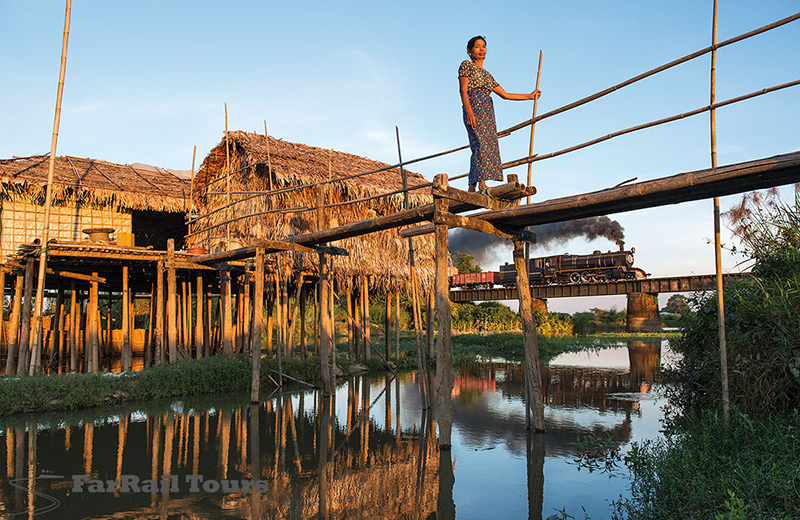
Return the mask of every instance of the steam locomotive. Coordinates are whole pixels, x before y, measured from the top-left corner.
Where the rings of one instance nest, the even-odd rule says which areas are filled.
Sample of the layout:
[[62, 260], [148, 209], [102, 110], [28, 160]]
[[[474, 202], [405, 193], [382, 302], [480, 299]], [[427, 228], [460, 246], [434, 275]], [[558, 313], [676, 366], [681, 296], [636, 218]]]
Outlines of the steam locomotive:
[[[534, 258], [529, 259], [528, 271], [530, 284], [537, 285], [591, 283], [647, 278], [648, 274], [642, 269], [633, 267], [635, 247], [628, 251], [619, 251], [603, 253], [596, 251], [589, 255], [575, 255], [567, 254]], [[499, 267], [499, 271], [475, 273], [454, 274], [449, 277], [450, 286], [464, 289], [491, 288], [497, 285], [512, 287], [516, 285], [516, 265], [507, 263]]]

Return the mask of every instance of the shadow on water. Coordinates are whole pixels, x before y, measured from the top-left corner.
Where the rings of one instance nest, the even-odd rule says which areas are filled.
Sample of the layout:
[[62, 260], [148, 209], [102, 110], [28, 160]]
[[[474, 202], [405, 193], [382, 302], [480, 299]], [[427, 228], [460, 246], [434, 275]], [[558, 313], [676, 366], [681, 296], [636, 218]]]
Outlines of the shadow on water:
[[[548, 432], [538, 435], [524, 429], [523, 374], [519, 365], [508, 363], [478, 363], [461, 366], [453, 393], [453, 449], [438, 450], [436, 410], [423, 408], [416, 373], [354, 377], [341, 382], [329, 399], [314, 391], [301, 390], [262, 396], [262, 403], [251, 405], [246, 394], [201, 397], [56, 414], [18, 416], [0, 419], [0, 450], [7, 464], [0, 471], [0, 518], [31, 517], [51, 510], [59, 518], [377, 518], [477, 518], [496, 517], [541, 519], [557, 508], [590, 504], [592, 519], [607, 516], [607, 500], [624, 491], [625, 483], [609, 487], [607, 476], [591, 475], [567, 464], [575, 453], [575, 437], [589, 433], [609, 435], [624, 443], [642, 436], [642, 416], [650, 423], [661, 417], [643, 396], [655, 378], [661, 359], [661, 344], [633, 342], [629, 345], [572, 358], [556, 359], [543, 368]], [[431, 373], [428, 387], [436, 388]]]

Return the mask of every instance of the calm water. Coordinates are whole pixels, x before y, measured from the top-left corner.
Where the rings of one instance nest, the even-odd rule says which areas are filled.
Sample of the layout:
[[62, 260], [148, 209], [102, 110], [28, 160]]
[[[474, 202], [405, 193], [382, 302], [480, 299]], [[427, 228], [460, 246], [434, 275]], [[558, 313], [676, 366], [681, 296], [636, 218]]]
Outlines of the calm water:
[[152, 403], [131, 407], [0, 419], [0, 452], [5, 463], [0, 470], [0, 518], [186, 518], [529, 518], [542, 519], [562, 509], [581, 520], [584, 510], [593, 519], [610, 518], [610, 501], [628, 492], [624, 468], [615, 475], [578, 468], [574, 463], [576, 438], [590, 433], [619, 440], [625, 452], [631, 442], [659, 436], [662, 401], [649, 388], [662, 361], [670, 357], [665, 343], [632, 342], [585, 353], [562, 355], [544, 368], [547, 433], [534, 435], [525, 430], [521, 365], [509, 363], [478, 363], [462, 366], [454, 381], [452, 450], [440, 452], [437, 447], [435, 410], [423, 411], [416, 375], [356, 377], [340, 382], [334, 400], [323, 400], [317, 392], [303, 390], [263, 396], [260, 405], [249, 405], [247, 394]]

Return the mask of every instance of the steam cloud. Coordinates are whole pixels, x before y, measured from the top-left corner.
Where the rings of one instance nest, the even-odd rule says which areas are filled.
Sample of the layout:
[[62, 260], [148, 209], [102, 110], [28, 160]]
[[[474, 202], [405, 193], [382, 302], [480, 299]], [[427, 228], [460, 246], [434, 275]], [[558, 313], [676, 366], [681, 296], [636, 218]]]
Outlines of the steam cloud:
[[[617, 221], [613, 221], [605, 216], [601, 216], [529, 227], [529, 231], [536, 233], [537, 243], [531, 245], [531, 251], [551, 245], [565, 244], [570, 239], [583, 236], [588, 241], [604, 238], [615, 243], [620, 249], [624, 249], [624, 229]], [[498, 258], [511, 250], [512, 246], [510, 242], [496, 236], [459, 228], [450, 233], [448, 250], [451, 254], [457, 251], [473, 256], [477, 262], [486, 270], [494, 270], [494, 264], [498, 263]], [[576, 255], [584, 252], [575, 252]]]

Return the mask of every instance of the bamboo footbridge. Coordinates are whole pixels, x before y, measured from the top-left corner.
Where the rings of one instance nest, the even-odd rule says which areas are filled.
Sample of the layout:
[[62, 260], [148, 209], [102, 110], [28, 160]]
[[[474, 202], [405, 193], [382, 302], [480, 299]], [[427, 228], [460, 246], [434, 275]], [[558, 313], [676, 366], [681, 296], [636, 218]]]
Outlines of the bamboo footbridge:
[[[800, 152], [718, 167], [713, 139], [711, 168], [534, 203], [528, 201], [536, 192], [530, 181], [530, 165], [636, 131], [709, 112], [714, 136], [714, 112], [719, 108], [800, 84], [800, 79], [716, 103], [712, 92], [711, 104], [674, 116], [625, 129], [565, 149], [544, 154], [532, 154], [535, 123], [600, 98], [650, 76], [735, 43], [800, 19], [800, 13], [703, 49], [550, 112], [534, 117], [498, 133], [500, 138], [531, 126], [531, 148], [527, 156], [504, 164], [504, 169], [528, 164], [528, 183], [521, 183], [516, 175], [507, 175], [506, 183], [475, 194], [452, 187], [449, 182], [466, 176], [437, 175], [431, 183], [406, 169], [408, 165], [465, 149], [461, 148], [403, 162], [398, 131], [398, 163], [391, 165], [269, 138], [265, 124], [264, 135], [226, 130], [225, 137], [208, 155], [193, 179], [187, 248], [203, 248], [201, 255], [176, 251], [172, 241], [166, 251], [139, 252], [124, 248], [104, 248], [69, 264], [69, 246], [50, 245], [45, 256], [40, 246], [32, 246], [15, 260], [29, 274], [36, 259], [51, 258], [51, 274], [90, 284], [90, 317], [97, 318], [98, 284], [122, 284], [124, 323], [130, 323], [129, 268], [139, 273], [138, 291], [150, 287], [150, 327], [153, 347], [148, 362], [173, 362], [182, 357], [210, 355], [215, 352], [252, 354], [253, 360], [253, 401], [257, 403], [263, 328], [267, 328], [267, 352], [272, 353], [272, 321], [278, 330], [277, 357], [307, 354], [304, 321], [306, 300], [314, 302], [315, 353], [320, 359], [324, 395], [334, 393], [336, 367], [334, 306], [343, 291], [349, 358], [379, 356], [391, 371], [390, 331], [392, 295], [398, 310], [401, 290], [411, 295], [418, 362], [422, 368], [433, 351], [433, 326], [435, 308], [439, 446], [451, 445], [453, 364], [450, 346], [451, 323], [449, 275], [448, 229], [465, 228], [513, 240], [525, 353], [527, 427], [544, 431], [542, 386], [525, 248], [536, 239], [529, 226], [605, 215], [717, 197], [800, 182]], [[385, 349], [378, 349], [370, 340], [369, 290], [386, 294]], [[99, 321], [86, 324], [86, 352], [97, 371]], [[121, 277], [112, 281], [101, 275], [99, 264], [126, 269]], [[131, 369], [130, 341], [123, 339], [122, 369]], [[427, 295], [427, 337], [422, 338], [422, 294]], [[31, 370], [39, 367], [42, 345], [32, 345]], [[424, 406], [432, 406], [434, 389], [423, 383]], [[212, 295], [218, 303], [215, 333], [211, 334]], [[300, 322], [300, 350], [295, 350], [295, 329]], [[192, 278], [197, 277], [193, 307]], [[198, 329], [191, 330], [193, 312]], [[397, 331], [395, 357], [400, 351]]]

